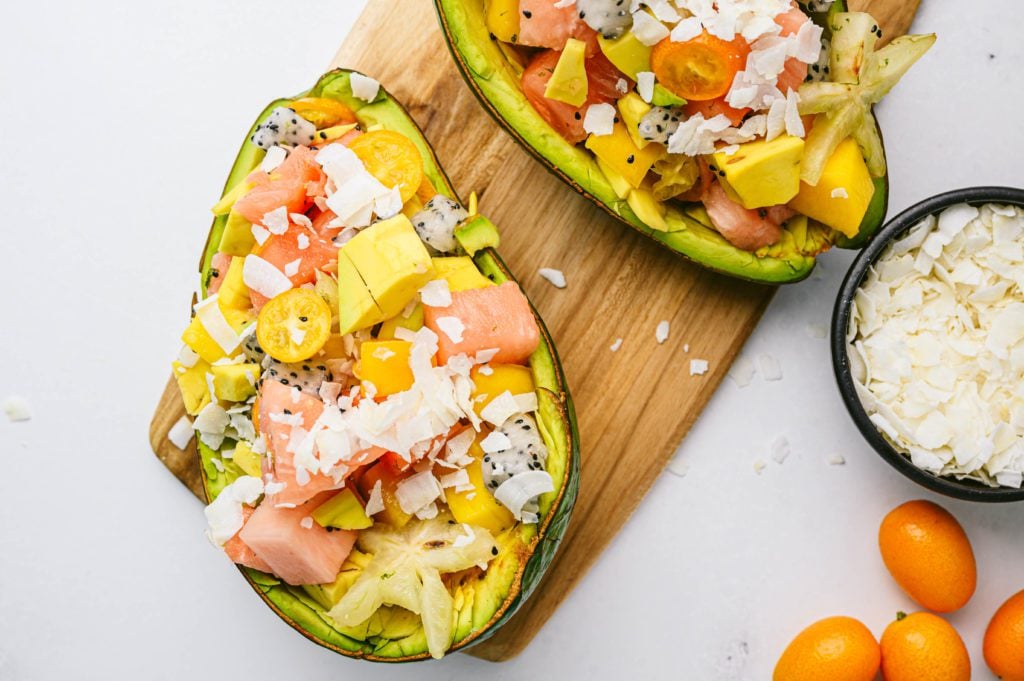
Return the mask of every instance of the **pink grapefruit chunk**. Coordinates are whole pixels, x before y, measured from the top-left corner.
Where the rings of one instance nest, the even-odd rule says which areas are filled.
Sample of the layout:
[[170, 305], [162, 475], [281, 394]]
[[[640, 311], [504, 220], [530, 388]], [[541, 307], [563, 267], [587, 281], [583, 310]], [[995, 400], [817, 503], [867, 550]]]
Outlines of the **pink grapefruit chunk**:
[[[528, 301], [516, 282], [506, 282], [501, 285], [453, 292], [451, 305], [447, 307], [424, 307], [425, 324], [438, 335], [439, 343], [438, 361], [443, 364], [453, 355], [463, 353], [472, 356], [481, 351], [492, 349], [499, 350], [491, 361], [499, 363], [525, 363], [539, 343], [540, 332]], [[461, 325], [461, 333], [448, 334]]]
[[238, 536], [261, 559], [269, 566], [271, 572], [287, 583], [292, 585], [328, 583], [334, 580], [351, 551], [358, 532], [338, 530], [329, 531], [310, 519], [304, 522], [311, 512], [331, 497], [332, 493], [324, 493], [296, 508], [281, 508], [265, 502], [254, 511]]
[[587, 55], [595, 53], [597, 46], [597, 34], [578, 15], [578, 11], [575, 6], [555, 7], [555, 0], [520, 0], [520, 29], [517, 40], [517, 44], [535, 47], [545, 47], [561, 51], [569, 38], [574, 38], [588, 43]]
[[312, 203], [312, 197], [324, 196], [326, 178], [320, 166], [315, 162], [315, 152], [307, 147], [300, 146], [293, 149], [285, 160], [270, 176], [269, 181], [261, 182], [235, 203], [234, 210], [252, 223], [261, 223], [264, 215], [282, 206], [286, 206], [289, 213], [305, 213]]
[[[265, 501], [262, 505], [299, 505], [321, 492], [337, 487], [332, 478], [321, 473], [310, 475], [305, 485], [299, 483], [294, 462], [294, 452], [289, 450], [289, 444], [293, 439], [304, 438], [322, 412], [325, 405], [318, 399], [284, 384], [277, 380], [265, 380], [260, 390], [259, 401], [259, 427], [266, 440], [268, 451], [273, 455], [273, 474], [276, 481], [284, 484], [285, 488]], [[302, 424], [294, 426], [287, 422], [288, 417], [301, 416]], [[297, 447], [300, 442], [296, 441], [292, 448]]]

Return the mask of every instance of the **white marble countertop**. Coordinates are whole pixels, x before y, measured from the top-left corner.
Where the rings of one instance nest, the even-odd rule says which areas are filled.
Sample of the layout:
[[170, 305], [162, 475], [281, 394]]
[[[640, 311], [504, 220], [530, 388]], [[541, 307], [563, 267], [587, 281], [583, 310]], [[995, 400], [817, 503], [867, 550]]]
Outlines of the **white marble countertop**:
[[[877, 525], [891, 506], [930, 494], [895, 473], [863, 443], [844, 411], [832, 380], [827, 344], [812, 329], [826, 324], [849, 253], [830, 253], [812, 280], [779, 293], [743, 355], [772, 354], [785, 374], [780, 382], [724, 383], [680, 450], [686, 477], [664, 474], [629, 524], [527, 650], [512, 662], [495, 666], [460, 654], [428, 665], [390, 667], [352, 662], [308, 643], [265, 608], [203, 537], [201, 506], [148, 454], [147, 423], [175, 352], [208, 210], [244, 128], [269, 97], [302, 89], [324, 68], [364, 4], [363, 0], [313, 0], [285, 5], [268, 1], [83, 2], [15, 3], [4, 10], [0, 84], [12, 129], [1, 136], [0, 350], [6, 365], [0, 376], [0, 398], [16, 393], [29, 399], [35, 415], [29, 423], [0, 422], [0, 680], [85, 679], [334, 679], [355, 675], [370, 679], [666, 678], [734, 681], [765, 679], [789, 638], [812, 621], [835, 613], [860, 617], [878, 635], [897, 610], [914, 608], [887, 575], [876, 548]], [[1024, 46], [1019, 39], [1020, 8], [1013, 0], [963, 4], [926, 0], [916, 28], [941, 34], [934, 49], [878, 110], [889, 150], [893, 213], [941, 190], [980, 184], [1021, 184], [1024, 147]], [[997, 605], [1024, 586], [1024, 505], [988, 507], [944, 500], [971, 535], [980, 566], [979, 590], [969, 605], [951, 618], [969, 645], [978, 679], [990, 680], [979, 650], [984, 627]], [[769, 457], [772, 440], [787, 437], [793, 453], [781, 466]], [[835, 452], [846, 458], [844, 467], [826, 463]]]

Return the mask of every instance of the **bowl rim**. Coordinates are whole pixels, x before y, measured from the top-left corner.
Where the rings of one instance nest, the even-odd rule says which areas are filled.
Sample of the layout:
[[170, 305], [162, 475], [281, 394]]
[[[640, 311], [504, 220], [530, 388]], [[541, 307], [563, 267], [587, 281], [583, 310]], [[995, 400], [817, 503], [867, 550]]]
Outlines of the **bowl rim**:
[[868, 443], [885, 461], [915, 482], [931, 490], [953, 498], [978, 502], [1001, 502], [1024, 501], [1024, 488], [990, 487], [978, 482], [938, 476], [919, 468], [904, 454], [891, 445], [868, 418], [867, 413], [855, 389], [849, 362], [846, 338], [853, 298], [868, 271], [891, 241], [928, 216], [960, 203], [979, 205], [992, 203], [1013, 205], [1024, 209], [1024, 189], [1002, 186], [977, 186], [943, 192], [912, 205], [887, 222], [866, 247], [858, 253], [844, 278], [836, 298], [832, 314], [830, 345], [833, 369], [840, 395], [849, 414], [858, 430]]

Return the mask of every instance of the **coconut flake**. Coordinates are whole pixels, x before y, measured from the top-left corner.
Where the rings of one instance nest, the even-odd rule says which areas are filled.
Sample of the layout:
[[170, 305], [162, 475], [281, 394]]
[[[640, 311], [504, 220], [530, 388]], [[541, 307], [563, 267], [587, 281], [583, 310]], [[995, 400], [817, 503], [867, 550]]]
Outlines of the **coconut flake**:
[[284, 273], [288, 278], [295, 276], [298, 272], [302, 261], [301, 257], [290, 262], [285, 264], [284, 269]]
[[549, 268], [541, 268], [537, 271], [539, 275], [557, 288], [562, 289], [566, 288], [567, 282], [564, 274], [561, 270]]
[[699, 18], [695, 16], [691, 16], [681, 21], [671, 30], [670, 37], [672, 42], [686, 42], [700, 35], [704, 31], [703, 26]]
[[13, 395], [5, 399], [2, 406], [5, 413], [9, 420], [13, 422], [26, 421], [31, 420], [31, 410], [28, 402], [24, 397]]
[[639, 95], [646, 103], [650, 104], [653, 98], [654, 87], [655, 83], [655, 73], [647, 71], [642, 71], [637, 73], [636, 84], [636, 88]]
[[167, 435], [168, 439], [174, 446], [180, 450], [184, 450], [194, 437], [195, 433], [191, 420], [186, 416], [182, 415], [169, 430]]
[[689, 367], [689, 375], [692, 376], [706, 374], [709, 369], [709, 361], [702, 359], [691, 359]]
[[287, 276], [270, 263], [257, 255], [249, 253], [243, 263], [243, 281], [247, 287], [269, 299], [293, 288], [292, 283]]
[[262, 224], [271, 234], [278, 235], [282, 235], [287, 232], [290, 223], [288, 215], [287, 207], [282, 206], [265, 214], [262, 219]]
[[609, 348], [611, 352], [617, 352], [621, 347], [624, 340], [620, 337], [616, 338]]
[[354, 72], [350, 74], [350, 85], [352, 93], [354, 96], [367, 102], [373, 102], [378, 95], [380, 88], [380, 84], [377, 80], [359, 73]]
[[603, 136], [612, 134], [616, 115], [616, 108], [610, 104], [605, 103], [591, 104], [587, 109], [583, 122], [583, 129], [589, 134], [596, 136]]
[[461, 343], [463, 340], [463, 334], [465, 327], [462, 321], [458, 317], [450, 316], [442, 316], [435, 320], [438, 327], [453, 343]]
[[264, 490], [263, 482], [259, 478], [243, 475], [224, 488], [212, 503], [205, 507], [204, 512], [208, 525], [207, 536], [217, 547], [222, 546], [240, 530], [244, 523], [243, 504], [253, 505]]
[[419, 291], [422, 303], [426, 306], [444, 308], [449, 307], [452, 303], [452, 298], [449, 284], [447, 280], [443, 279], [438, 279], [429, 282], [423, 287]]
[[364, 510], [367, 516], [372, 516], [384, 510], [385, 508], [382, 495], [382, 481], [378, 479], [372, 488]]
[[789, 441], [786, 437], [780, 435], [774, 439], [771, 445], [771, 457], [776, 463], [781, 464], [788, 458], [791, 452]]
[[[524, 514], [524, 507], [539, 495], [554, 491], [554, 486], [551, 476], [545, 471], [532, 470], [514, 475], [500, 485], [494, 492], [494, 497], [513, 513], [514, 517], [518, 520], [526, 522], [536, 522], [534, 514]], [[533, 520], [528, 516], [534, 516]]]
[[633, 20], [632, 31], [634, 35], [640, 42], [649, 47], [655, 45], [670, 35], [670, 31], [663, 23], [644, 11], [637, 11], [632, 14]]
[[287, 156], [287, 151], [280, 146], [276, 145], [269, 148], [260, 164], [260, 169], [264, 172], [269, 174], [275, 170], [283, 163]]
[[661, 320], [658, 324], [655, 331], [655, 337], [658, 344], [662, 344], [666, 342], [669, 336], [670, 326], [670, 322], [667, 320]]
[[518, 403], [510, 391], [506, 390], [493, 398], [481, 411], [480, 415], [482, 419], [496, 426], [500, 426], [513, 415], [520, 411]]
[[257, 244], [261, 246], [268, 240], [271, 234], [267, 229], [262, 226], [254, 223], [251, 227], [251, 232]]
[[490, 433], [480, 441], [480, 446], [483, 451], [488, 454], [503, 451], [511, 448], [512, 444], [509, 438], [502, 432], [495, 430]]
[[758, 357], [758, 362], [761, 374], [766, 381], [777, 381], [782, 379], [783, 373], [781, 365], [775, 357], [769, 354], [763, 354]]
[[849, 195], [847, 191], [844, 187], [835, 187], [830, 193], [830, 198], [848, 199]]
[[741, 388], [748, 386], [752, 381], [756, 371], [754, 364], [748, 359], [744, 357], [736, 359], [729, 371], [728, 376]]
[[196, 316], [205, 330], [210, 336], [225, 353], [230, 354], [236, 349], [241, 341], [240, 337], [228, 323], [219, 305], [218, 293], [198, 302], [194, 308]]
[[401, 481], [396, 487], [395, 496], [403, 512], [413, 514], [429, 505], [442, 494], [442, 489], [431, 471], [427, 470], [415, 474]]

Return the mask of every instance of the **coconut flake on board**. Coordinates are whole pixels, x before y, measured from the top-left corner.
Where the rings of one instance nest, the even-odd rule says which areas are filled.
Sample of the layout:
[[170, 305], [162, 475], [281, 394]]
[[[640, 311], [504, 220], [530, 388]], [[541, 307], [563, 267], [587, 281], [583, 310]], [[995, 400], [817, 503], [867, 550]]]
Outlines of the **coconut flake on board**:
[[850, 364], [857, 392], [873, 424], [918, 467], [937, 475], [977, 481], [990, 486], [1021, 487], [1024, 482], [1024, 352], [1024, 267], [1024, 251], [1020, 243], [1024, 230], [1024, 209], [1008, 206], [958, 204], [924, 220], [888, 246], [866, 276], [853, 301], [848, 335]]
[[549, 268], [541, 268], [537, 271], [539, 275], [557, 288], [562, 289], [566, 288], [567, 282], [565, 275], [561, 270]]
[[670, 328], [670, 324], [668, 320], [661, 320], [658, 324], [655, 330], [655, 338], [659, 345], [666, 342], [669, 336]]
[[180, 450], [184, 450], [194, 437], [195, 433], [191, 420], [186, 416], [182, 415], [169, 430], [167, 435], [168, 439], [174, 446]]
[[9, 420], [13, 422], [26, 421], [31, 420], [31, 409], [27, 400], [21, 396], [11, 395], [3, 401], [2, 407]]
[[380, 84], [377, 80], [359, 73], [352, 72], [350, 76], [350, 85], [352, 93], [354, 96], [367, 102], [372, 102], [378, 95], [380, 88]]

